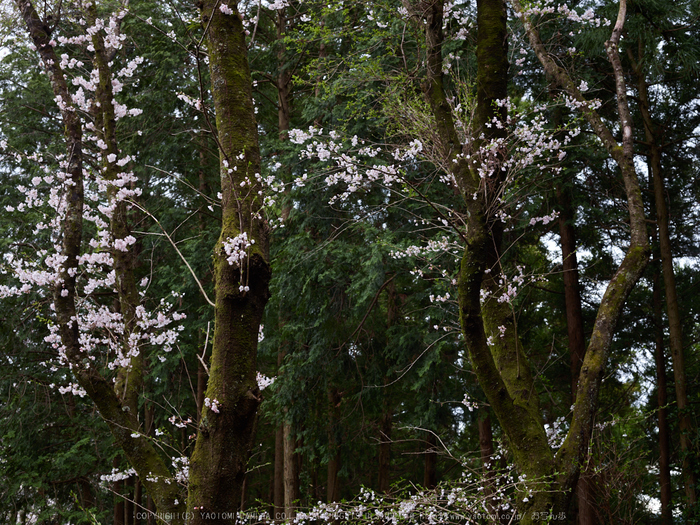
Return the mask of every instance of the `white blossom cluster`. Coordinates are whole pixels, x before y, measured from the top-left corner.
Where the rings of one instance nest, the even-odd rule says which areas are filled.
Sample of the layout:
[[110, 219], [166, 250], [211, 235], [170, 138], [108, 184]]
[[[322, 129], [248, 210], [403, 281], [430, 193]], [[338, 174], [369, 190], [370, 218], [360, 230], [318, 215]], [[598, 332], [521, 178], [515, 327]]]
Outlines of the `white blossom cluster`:
[[216, 399], [211, 399], [207, 396], [204, 400], [204, 405], [208, 408], [213, 412], [217, 414], [221, 412], [219, 409], [220, 405], [219, 401]]
[[604, 17], [597, 17], [592, 7], [588, 7], [582, 14], [562, 3], [555, 6], [555, 0], [543, 0], [541, 1], [528, 4], [521, 15], [531, 19], [536, 16], [549, 15], [557, 13], [561, 16], [570, 21], [584, 26], [595, 27], [607, 26], [611, 25], [611, 21]]
[[172, 463], [174, 470], [174, 479], [179, 483], [183, 485], [187, 485], [189, 478], [189, 458], [182, 456], [180, 457], [175, 457], [172, 459]]
[[243, 261], [247, 254], [247, 250], [255, 243], [255, 239], [249, 239], [247, 232], [243, 232], [232, 238], [227, 238], [223, 243], [223, 248], [227, 256], [227, 261], [231, 266], [241, 267]]
[[258, 371], [256, 374], [256, 380], [258, 387], [261, 391], [265, 389], [273, 384], [276, 378], [275, 377], [271, 378], [268, 377]]
[[[59, 326], [49, 321], [49, 335], [44, 339], [56, 352], [56, 359], [43, 363], [53, 371], [63, 366], [102, 367], [109, 369], [130, 368], [132, 359], [140, 355], [146, 346], [167, 353], [173, 348], [183, 327], [174, 325], [184, 318], [184, 314], [172, 313], [172, 305], [162, 302], [155, 310], [149, 311], [143, 306], [137, 306], [135, 321], [128, 329], [126, 319], [96, 299], [102, 293], [116, 293], [117, 277], [114, 267], [115, 259], [130, 251], [138, 241], [131, 233], [116, 239], [111, 232], [110, 221], [117, 205], [140, 195], [136, 175], [124, 168], [134, 159], [120, 153], [106, 153], [108, 147], [86, 115], [91, 113], [95, 106], [94, 94], [98, 86], [99, 74], [96, 68], [86, 71], [84, 62], [60, 53], [60, 64], [74, 89], [70, 100], [56, 100], [61, 110], [80, 113], [82, 119], [85, 153], [90, 156], [90, 150], [111, 168], [117, 167], [116, 174], [107, 177], [105, 169], [92, 169], [87, 161], [83, 169], [84, 191], [83, 221], [93, 225], [83, 231], [96, 231], [95, 237], [86, 239], [86, 249], [70, 262], [62, 254], [61, 233], [66, 217], [66, 202], [73, 185], [70, 161], [64, 154], [51, 157], [37, 153], [25, 156], [15, 151], [15, 159], [32, 162], [42, 174], [32, 176], [28, 184], [18, 184], [17, 189], [24, 198], [18, 204], [6, 207], [7, 212], [20, 214], [32, 210], [42, 218], [34, 227], [37, 232], [46, 231], [47, 244], [29, 254], [14, 247], [2, 255], [0, 271], [10, 277], [8, 284], [0, 285], [0, 298], [34, 293], [41, 297], [50, 297], [57, 287], [60, 297], [68, 297], [70, 291], [64, 284], [66, 277], [75, 278], [75, 295], [76, 315], [71, 322], [78, 326], [80, 359], [70, 361], [59, 335]], [[126, 37], [119, 32], [119, 22], [127, 13], [122, 10], [106, 19], [97, 19], [92, 26], [85, 27], [84, 34], [68, 38], [59, 37], [54, 46], [80, 46], [93, 53], [92, 37], [101, 37], [108, 52], [119, 50]], [[115, 95], [121, 92], [127, 79], [132, 77], [143, 59], [137, 56], [115, 73], [112, 80], [112, 91]], [[140, 114], [140, 109], [128, 109], [114, 99], [115, 118]], [[70, 383], [59, 387], [59, 392], [85, 396], [85, 391], [77, 385]], [[157, 356], [162, 362], [166, 358], [161, 354]]]
[[131, 467], [126, 470], [122, 471], [117, 468], [113, 468], [110, 474], [102, 475], [100, 477], [101, 482], [107, 482], [111, 483], [121, 481], [129, 478], [136, 475], [136, 471]]
[[[484, 494], [485, 481], [480, 475], [470, 470], [465, 471], [461, 479], [456, 482], [443, 484], [435, 490], [418, 492], [395, 499], [362, 487], [358, 496], [352, 501], [340, 503], [318, 503], [310, 509], [297, 512], [295, 518], [288, 520], [289, 524], [302, 525], [315, 523], [350, 522], [359, 525], [381, 523], [396, 525], [478, 523], [498, 515], [506, 522], [514, 522], [518, 519], [513, 496], [526, 500], [537, 490], [544, 490], [547, 482], [532, 480], [511, 471], [502, 471], [494, 467], [504, 452], [499, 445], [499, 450], [491, 457], [491, 466], [495, 475], [489, 482], [490, 494]], [[268, 524], [274, 521], [266, 514], [259, 514], [258, 523]]]

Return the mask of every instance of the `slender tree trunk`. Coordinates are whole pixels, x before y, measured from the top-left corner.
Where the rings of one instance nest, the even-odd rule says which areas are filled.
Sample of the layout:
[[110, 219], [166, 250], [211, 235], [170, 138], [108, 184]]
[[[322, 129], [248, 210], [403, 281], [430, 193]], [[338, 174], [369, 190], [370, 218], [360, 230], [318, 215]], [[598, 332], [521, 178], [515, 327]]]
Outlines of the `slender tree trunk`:
[[341, 466], [341, 459], [339, 451], [336, 451], [334, 455], [329, 460], [327, 468], [327, 500], [329, 504], [340, 500], [340, 495], [338, 474]]
[[380, 432], [379, 453], [378, 464], [379, 462], [378, 484], [379, 492], [387, 494], [390, 490], [391, 448], [392, 424], [392, 412], [386, 403], [382, 414]]
[[134, 509], [135, 513], [134, 518], [134, 525], [141, 525], [141, 520], [138, 516], [142, 514], [143, 510], [142, 505], [142, 485], [140, 479], [137, 478], [135, 481], [134, 498]]
[[[206, 334], [200, 332], [199, 337], [201, 348], [201, 352], [198, 348], [197, 371], [197, 390], [196, 394], [197, 414], [197, 420], [198, 426], [201, 422], [201, 418], [204, 405], [205, 393], [208, 378], [204, 364], [208, 361], [206, 354], [206, 350], [209, 343], [209, 325], [208, 325]], [[199, 156], [200, 166], [198, 186], [199, 192], [203, 195], [208, 195], [209, 191], [209, 186], [206, 181], [205, 172], [205, 158], [204, 147], [200, 144]], [[204, 214], [200, 214], [199, 219], [199, 232], [203, 235], [207, 227]]]
[[278, 64], [277, 62], [278, 71], [276, 80], [278, 97], [278, 128], [280, 139], [284, 141], [287, 137], [287, 132], [290, 128], [291, 104], [290, 98], [291, 88], [292, 73], [287, 63], [286, 56], [286, 48], [281, 43], [286, 34], [287, 25], [286, 8], [277, 10], [277, 38], [279, 46], [277, 56]]
[[480, 455], [482, 466], [482, 493], [485, 501], [489, 516], [488, 523], [500, 523], [499, 517], [495, 517], [499, 514], [499, 502], [494, 500], [496, 476], [493, 454], [494, 454], [492, 426], [488, 409], [484, 409], [477, 420], [480, 449]]
[[95, 503], [91, 488], [89, 481], [85, 478], [81, 478], [78, 482], [81, 501], [81, 503], [84, 509], [89, 509], [94, 507]]
[[285, 422], [283, 426], [284, 442], [284, 504], [286, 519], [290, 519], [296, 516], [296, 508], [298, 504], [299, 494], [299, 478], [297, 453], [295, 453], [296, 443], [291, 431], [291, 425]]
[[131, 476], [127, 481], [126, 479], [123, 486], [124, 492], [124, 525], [133, 525], [134, 513], [133, 497], [133, 493], [135, 478]]
[[285, 458], [284, 435], [284, 425], [280, 424], [277, 428], [276, 432], [275, 451], [275, 464], [273, 486], [274, 520], [280, 520], [284, 519], [285, 508], [284, 473]]
[[[558, 186], [557, 193], [560, 214], [559, 219], [560, 238], [563, 263], [563, 277], [565, 296], [565, 304], [568, 340], [571, 368], [571, 384], [572, 404], [575, 403], [579, 376], [585, 353], [585, 346], [582, 310], [576, 250], [576, 238], [574, 224], [574, 212], [569, 193], [564, 189]], [[592, 480], [588, 473], [589, 462], [586, 458], [576, 485], [576, 496], [578, 503], [578, 525], [596, 525], [594, 503], [592, 493]]]
[[328, 437], [329, 441], [329, 452], [330, 456], [327, 468], [327, 499], [328, 503], [336, 502], [340, 500], [340, 495], [338, 474], [341, 467], [341, 444], [338, 439], [339, 433], [339, 405], [341, 401], [341, 396], [337, 389], [333, 389], [328, 392], [329, 407], [328, 405], [329, 417]]
[[[644, 122], [646, 140], [649, 145], [649, 158], [648, 165], [652, 174], [658, 230], [659, 245], [669, 327], [669, 338], [673, 369], [676, 400], [678, 411], [682, 465], [685, 493], [691, 517], [697, 513], [697, 500], [694, 455], [691, 442], [698, 432], [692, 421], [688, 405], [687, 384], [680, 309], [679, 309], [670, 236], [670, 225], [662, 166], [661, 138], [659, 128], [653, 122], [651, 118], [649, 100], [646, 81], [642, 67], [637, 64], [638, 89], [640, 102], [639, 106]], [[644, 49], [640, 40], [640, 53]]]
[[426, 432], [424, 456], [424, 470], [423, 487], [427, 489], [434, 489], [437, 485], [437, 439], [434, 432]]
[[656, 263], [653, 281], [653, 316], [655, 331], [655, 359], [657, 383], [657, 388], [659, 447], [659, 478], [662, 524], [667, 525], [672, 525], [673, 521], [672, 510], [672, 489], [670, 471], [670, 446], [667, 403], [667, 381], [666, 377], [664, 343], [662, 304], [662, 296], [660, 284], [660, 272]]
[[[119, 481], [114, 481], [112, 485], [112, 490], [114, 494], [114, 498], [118, 500], [114, 503], [113, 520], [114, 525], [124, 525], [124, 501], [121, 496], [124, 491], [123, 486], [125, 481], [121, 480]], [[119, 468], [120, 464], [119, 458], [115, 457], [112, 463], [112, 468]]]
[[245, 511], [246, 506], [247, 488], [247, 476], [246, 476], [243, 481], [241, 489], [240, 501], [240, 505], [239, 510], [241, 513]]
[[564, 286], [567, 329], [571, 368], [571, 381], [572, 401], [575, 401], [579, 375], [585, 352], [585, 343], [583, 321], [576, 249], [576, 238], [574, 224], [574, 215], [570, 196], [567, 190], [557, 187], [557, 196], [559, 203], [559, 226], [563, 265], [563, 278]]
[[156, 507], [153, 499], [149, 494], [147, 497], [147, 506], [148, 516], [147, 525], [153, 525], [156, 523], [155, 516]]

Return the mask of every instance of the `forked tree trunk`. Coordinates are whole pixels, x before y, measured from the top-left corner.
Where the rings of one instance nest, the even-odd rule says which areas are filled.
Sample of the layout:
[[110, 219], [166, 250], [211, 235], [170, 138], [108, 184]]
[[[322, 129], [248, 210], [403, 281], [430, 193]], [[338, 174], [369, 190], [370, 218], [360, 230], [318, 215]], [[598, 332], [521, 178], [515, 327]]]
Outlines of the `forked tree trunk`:
[[[140, 426], [136, 410], [141, 378], [139, 355], [132, 359], [131, 370], [120, 370], [115, 385], [102, 376], [97, 368], [84, 362], [78, 324], [73, 320], [77, 318], [76, 293], [77, 260], [81, 252], [84, 197], [83, 180], [83, 130], [77, 109], [73, 104], [60, 61], [51, 45], [48, 26], [39, 16], [30, 0], [14, 0], [47, 71], [53, 92], [60, 104], [68, 162], [64, 189], [65, 215], [62, 223], [60, 254], [64, 261], [59, 269], [59, 281], [54, 292], [54, 306], [61, 345], [78, 383], [96, 405], [116, 441], [156, 502], [159, 511], [182, 517], [183, 506], [175, 503], [179, 491], [163, 459], [148, 440], [140, 439]], [[129, 327], [134, 303], [130, 297], [131, 289], [128, 260], [115, 260], [115, 270], [121, 308], [125, 322]], [[99, 52], [101, 38], [95, 34], [96, 58], [100, 84], [96, 94], [112, 106], [111, 90], [106, 88], [102, 58]], [[120, 216], [111, 222], [113, 236], [119, 237], [122, 233]], [[110, 118], [103, 113], [97, 116], [103, 134]], [[172, 524], [182, 523], [178, 516]]]
[[[648, 241], [641, 193], [634, 165], [632, 121], [627, 103], [626, 87], [618, 50], [626, 13], [626, 0], [621, 1], [617, 20], [606, 48], [615, 79], [622, 144], [618, 144], [614, 136], [595, 110], [588, 107], [582, 113], [620, 169], [625, 188], [630, 219], [630, 243], [626, 255], [604, 293], [580, 373], [570, 431], [555, 457], [548, 443], [543, 425], [535, 382], [517, 333], [517, 327], [510, 305], [489, 297], [481, 304], [481, 291], [495, 292], [500, 264], [501, 224], [488, 213], [498, 204], [491, 201], [489, 186], [503, 184], [501, 168], [506, 151], [480, 150], [489, 140], [504, 138], [505, 131], [492, 124], [494, 118], [505, 121], [505, 108], [498, 102], [507, 98], [508, 72], [506, 10], [502, 0], [477, 0], [477, 102], [470, 135], [478, 138], [462, 148], [443, 84], [442, 72], [443, 0], [435, 0], [418, 8], [406, 0], [404, 5], [414, 17], [419, 18], [426, 35], [426, 79], [424, 91], [433, 115], [445, 165], [452, 166], [452, 172], [465, 198], [468, 224], [463, 237], [465, 245], [458, 282], [460, 316], [465, 343], [476, 375], [507, 438], [517, 466], [526, 477], [518, 497], [522, 525], [538, 522], [541, 514], [565, 512], [589, 445], [599, 389], [616, 324], [626, 300], [648, 262]], [[520, 15], [532, 47], [549, 77], [579, 103], [588, 105], [577, 85], [548, 53], [541, 41], [537, 27], [527, 16], [518, 0], [510, 1]], [[487, 188], [482, 188], [480, 168], [490, 168]]]

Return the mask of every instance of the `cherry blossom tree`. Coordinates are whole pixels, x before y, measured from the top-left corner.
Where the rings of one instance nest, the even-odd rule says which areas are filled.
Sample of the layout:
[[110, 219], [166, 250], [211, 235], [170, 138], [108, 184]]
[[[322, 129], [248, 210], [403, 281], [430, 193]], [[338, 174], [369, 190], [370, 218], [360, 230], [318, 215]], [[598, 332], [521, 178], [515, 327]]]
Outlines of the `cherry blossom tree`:
[[[2, 296], [52, 293], [48, 343], [57, 351], [51, 366], [68, 368], [74, 378], [59, 389], [91, 398], [159, 512], [172, 516], [174, 523], [185, 523], [188, 508], [197, 523], [213, 512], [223, 524], [235, 519], [260, 397], [256, 367], [256, 354], [261, 318], [268, 295], [269, 268], [262, 179], [244, 29], [234, 6], [212, 1], [199, 6], [207, 52], [197, 58], [209, 63], [217, 148], [220, 156], [222, 229], [215, 253], [215, 322], [207, 388], [192, 459], [176, 457], [172, 460], [158, 450], [159, 443], [148, 435], [140, 415], [140, 402], [148, 369], [144, 359], [156, 348], [166, 353], [175, 347], [184, 314], [168, 310], [168, 302], [155, 311], [148, 308], [135, 277], [137, 239], [131, 221], [137, 213], [153, 217], [139, 202], [141, 188], [130, 167], [133, 159], [121, 151], [116, 121], [141, 114], [142, 109], [125, 107], [117, 97], [143, 60], [138, 56], [127, 61], [122, 69], [114, 68], [127, 36], [120, 31], [129, 6], [87, 2], [72, 4], [62, 26], [52, 27], [41, 17], [30, 0], [16, 2], [27, 32], [50, 81], [63, 123], [64, 149], [55, 167], [38, 155], [29, 160], [44, 164], [45, 176], [33, 178], [31, 187], [19, 186], [26, 200], [7, 210], [18, 214], [37, 207], [46, 219], [35, 228], [50, 231], [49, 244], [32, 258], [6, 255], [15, 283], [1, 286]], [[104, 290], [118, 299], [111, 305], [100, 298]], [[172, 421], [183, 428], [192, 421], [173, 416]], [[91, 70], [80, 57], [88, 54]], [[197, 104], [208, 97], [203, 91]]]

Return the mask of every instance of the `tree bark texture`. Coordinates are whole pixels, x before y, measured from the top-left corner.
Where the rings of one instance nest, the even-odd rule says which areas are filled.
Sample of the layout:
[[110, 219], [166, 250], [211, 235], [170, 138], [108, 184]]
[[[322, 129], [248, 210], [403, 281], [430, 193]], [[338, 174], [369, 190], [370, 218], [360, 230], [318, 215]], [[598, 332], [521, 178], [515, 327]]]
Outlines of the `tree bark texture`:
[[[233, 14], [228, 15], [220, 11], [218, 1], [208, 0], [200, 3], [202, 25], [205, 29], [219, 149], [222, 202], [222, 231], [214, 251], [215, 299], [215, 326], [205, 404], [191, 461], [187, 507], [193, 518], [191, 524], [230, 524], [236, 521], [249, 454], [254, 432], [257, 409], [261, 399], [256, 379], [256, 358], [259, 326], [269, 294], [268, 287], [270, 276], [267, 231], [260, 214], [262, 199], [258, 192], [263, 190], [256, 177], [260, 172], [260, 157], [245, 36], [240, 14], [231, 6]], [[250, 244], [237, 264], [230, 264], [224, 245], [245, 233]], [[247, 178], [251, 181], [250, 185], [240, 185]], [[212, 406], [206, 407], [206, 398]]]
[[[78, 324], [72, 321], [77, 316], [76, 301], [76, 281], [77, 259], [81, 251], [84, 195], [83, 184], [83, 163], [82, 126], [71, 96], [58, 58], [51, 43], [46, 23], [41, 20], [30, 0], [15, 0], [30, 36], [46, 68], [54, 94], [58, 100], [64, 127], [68, 162], [65, 199], [66, 209], [63, 221], [61, 253], [65, 260], [60, 269], [60, 281], [55, 290], [54, 303], [62, 350], [78, 383], [95, 403], [116, 441], [156, 502], [159, 511], [179, 515], [180, 506], [174, 503], [178, 495], [178, 486], [170, 481], [172, 477], [164, 461], [148, 440], [140, 439], [139, 430], [140, 426], [136, 412], [130, 404], [138, 393], [138, 388], [123, 390], [123, 396], [117, 396], [111, 382], [104, 378], [96, 368], [85, 364], [81, 350]], [[101, 91], [100, 96], [106, 96], [105, 91]], [[172, 523], [181, 523], [177, 519]]]
[[[442, 2], [437, 0], [408, 12], [424, 20], [427, 49], [427, 77], [424, 89], [441, 141], [445, 165], [450, 165], [465, 199], [468, 221], [458, 284], [460, 313], [463, 333], [474, 371], [506, 436], [518, 468], [527, 477], [518, 499], [523, 524], [535, 522], [540, 513], [565, 512], [582, 463], [587, 454], [600, 383], [615, 327], [625, 302], [647, 263], [649, 248], [640, 189], [633, 163], [632, 123], [627, 102], [623, 73], [617, 49], [625, 18], [626, 4], [621, 2], [617, 21], [606, 47], [616, 82], [618, 109], [623, 139], [621, 146], [595, 111], [586, 109], [583, 114], [620, 168], [626, 192], [630, 218], [630, 245], [626, 256], [610, 282], [603, 297], [588, 348], [581, 367], [570, 431], [556, 456], [552, 452], [545, 434], [536, 390], [528, 361], [519, 341], [515, 320], [509, 304], [497, 301], [493, 294], [497, 290], [501, 234], [499, 223], [489, 216], [497, 192], [489, 189], [500, 184], [500, 166], [505, 152], [492, 150], [480, 155], [482, 145], [503, 136], [496, 126], [486, 126], [495, 118], [505, 119], [505, 109], [497, 102], [507, 97], [507, 57], [505, 4], [499, 0], [478, 0], [477, 5], [477, 105], [471, 131], [472, 143], [461, 147], [442, 81]], [[585, 99], [568, 74], [549, 55], [541, 42], [535, 25], [523, 17], [528, 37], [547, 74], [575, 99], [586, 105]], [[480, 297], [482, 289], [491, 293], [482, 306]], [[519, 1], [512, 0], [516, 12], [523, 13]]]

